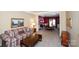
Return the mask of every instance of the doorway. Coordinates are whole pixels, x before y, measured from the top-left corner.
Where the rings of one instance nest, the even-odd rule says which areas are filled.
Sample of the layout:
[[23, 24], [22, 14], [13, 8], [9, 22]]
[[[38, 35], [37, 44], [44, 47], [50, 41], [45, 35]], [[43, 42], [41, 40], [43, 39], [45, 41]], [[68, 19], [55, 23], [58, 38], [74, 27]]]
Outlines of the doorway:
[[45, 15], [45, 17], [39, 16], [38, 20], [39, 18], [38, 24], [39, 22], [39, 29], [38, 33], [42, 34], [42, 42], [39, 43], [35, 46], [39, 47], [37, 46], [41, 47], [39, 46], [48, 47], [61, 47], [61, 42], [59, 36], [59, 28], [60, 30], [59, 25], [59, 23], [60, 19], [58, 14], [57, 16], [46, 17]]
[[60, 20], [59, 15], [55, 15], [57, 16], [52, 16], [48, 17], [50, 16], [44, 16], [46, 17], [39, 16], [39, 17], [38, 20], [39, 18], [38, 24], [39, 22], [39, 30], [46, 30], [53, 31], [57, 31], [59, 34], [59, 20], [60, 22], [59, 18]]

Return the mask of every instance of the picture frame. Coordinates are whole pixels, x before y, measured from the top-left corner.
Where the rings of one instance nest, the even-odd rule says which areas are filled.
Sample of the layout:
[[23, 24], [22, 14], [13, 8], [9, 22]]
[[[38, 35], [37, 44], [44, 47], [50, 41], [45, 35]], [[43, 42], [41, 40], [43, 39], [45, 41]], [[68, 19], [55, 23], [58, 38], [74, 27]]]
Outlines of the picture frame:
[[72, 28], [72, 20], [70, 16], [68, 19], [67, 17], [67, 24], [66, 22], [67, 26], [67, 27]]
[[11, 18], [11, 28], [14, 28], [24, 26], [24, 19], [22, 18]]

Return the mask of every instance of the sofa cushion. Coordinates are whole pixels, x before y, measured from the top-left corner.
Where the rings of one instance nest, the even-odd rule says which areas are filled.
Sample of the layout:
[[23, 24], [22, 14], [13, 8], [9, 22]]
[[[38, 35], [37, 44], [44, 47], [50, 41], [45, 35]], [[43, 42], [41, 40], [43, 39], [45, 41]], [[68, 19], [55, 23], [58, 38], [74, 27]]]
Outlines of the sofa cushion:
[[11, 39], [10, 38], [6, 38], [6, 46], [9, 47], [11, 46]]
[[4, 34], [9, 35], [9, 31], [5, 31]]
[[6, 41], [6, 38], [9, 38], [9, 35], [3, 34], [0, 35], [2, 39]]
[[27, 28], [27, 32], [31, 31], [30, 30], [30, 28]]
[[9, 35], [10, 37], [14, 37], [14, 31], [12, 30], [7, 30], [9, 31], [5, 31], [5, 34]]
[[27, 30], [27, 27], [24, 27], [23, 30], [25, 34]]
[[14, 34], [15, 36], [19, 34], [18, 31], [18, 29], [14, 29], [13, 32], [14, 30]]
[[23, 34], [24, 33], [23, 29], [22, 31], [19, 31], [19, 34]]
[[14, 31], [12, 30], [10, 31], [9, 32], [10, 37], [14, 37]]
[[23, 28], [19, 28], [18, 31], [19, 34], [23, 34], [24, 32]]

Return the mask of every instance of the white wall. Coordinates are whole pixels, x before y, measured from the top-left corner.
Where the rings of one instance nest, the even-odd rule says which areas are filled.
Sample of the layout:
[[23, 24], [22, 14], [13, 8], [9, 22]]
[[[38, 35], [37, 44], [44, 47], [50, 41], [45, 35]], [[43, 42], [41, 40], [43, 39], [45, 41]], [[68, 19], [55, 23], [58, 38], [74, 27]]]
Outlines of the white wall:
[[35, 20], [34, 18], [35, 22], [37, 31], [39, 30], [39, 26], [38, 15], [35, 15]]
[[1, 34], [4, 30], [9, 29], [11, 29], [11, 18], [24, 18], [24, 26], [26, 26], [30, 27], [30, 20], [32, 17], [32, 15], [30, 14], [28, 14], [22, 11], [0, 11], [0, 32]]
[[67, 17], [71, 17], [72, 21], [72, 29], [68, 30], [69, 32], [70, 30], [71, 40], [71, 45], [74, 46], [79, 46], [79, 11], [71, 11], [67, 12]]
[[61, 32], [64, 31], [66, 31], [66, 12], [65, 11], [61, 11], [59, 12], [60, 20], [60, 35], [61, 37]]

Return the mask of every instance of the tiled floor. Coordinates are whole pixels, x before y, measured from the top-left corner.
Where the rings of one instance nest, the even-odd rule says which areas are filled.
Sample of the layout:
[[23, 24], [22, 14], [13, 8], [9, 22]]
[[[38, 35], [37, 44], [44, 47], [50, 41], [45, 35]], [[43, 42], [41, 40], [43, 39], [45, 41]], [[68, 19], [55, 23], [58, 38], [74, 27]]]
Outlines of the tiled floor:
[[42, 30], [41, 29], [38, 33], [42, 34], [42, 38], [43, 37], [41, 42], [39, 42], [34, 46], [37, 47], [61, 47], [61, 43], [57, 32], [55, 31]]

